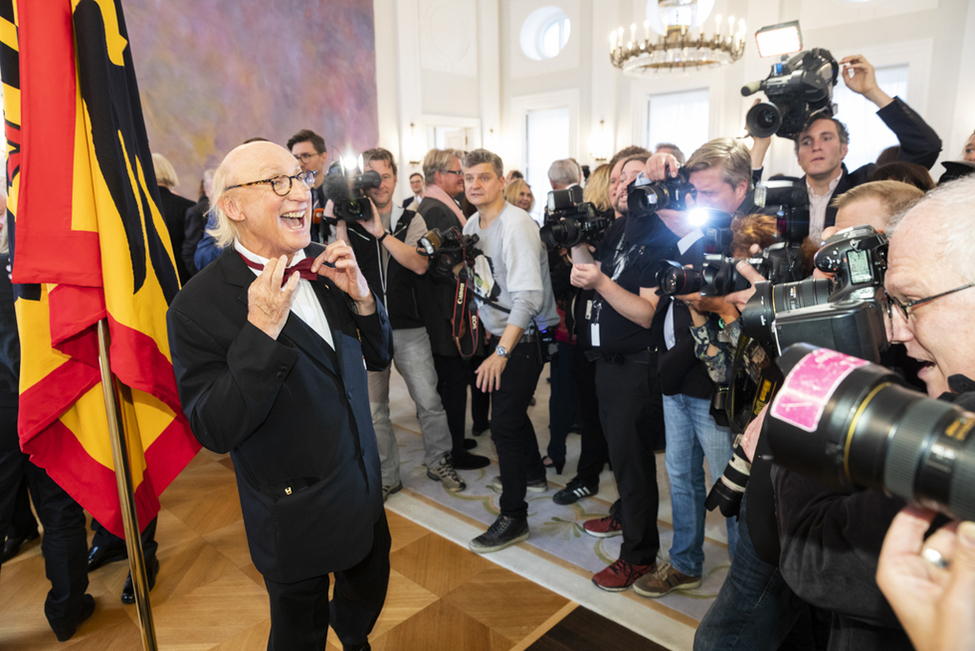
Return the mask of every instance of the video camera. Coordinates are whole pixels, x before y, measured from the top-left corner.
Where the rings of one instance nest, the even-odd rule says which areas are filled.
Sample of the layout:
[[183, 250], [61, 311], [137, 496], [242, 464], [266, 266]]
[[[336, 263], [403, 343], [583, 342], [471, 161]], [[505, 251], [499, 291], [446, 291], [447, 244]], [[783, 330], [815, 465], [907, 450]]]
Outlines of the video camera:
[[545, 214], [545, 223], [539, 231], [541, 241], [550, 249], [561, 247], [570, 248], [583, 242], [594, 244], [601, 239], [611, 219], [598, 212], [592, 202], [582, 202], [582, 188], [578, 186], [549, 192]]
[[324, 194], [334, 203], [334, 213], [337, 218], [348, 222], [372, 220], [370, 200], [364, 193], [368, 190], [380, 187], [382, 180], [378, 172], [370, 169], [358, 175], [354, 169], [347, 173], [343, 171], [341, 167], [331, 167], [324, 181]]
[[794, 55], [786, 61], [773, 64], [769, 76], [764, 80], [749, 83], [742, 87], [741, 94], [746, 97], [762, 90], [769, 100], [753, 106], [746, 115], [746, 128], [752, 137], [765, 138], [774, 134], [783, 138], [796, 139], [812, 114], [819, 113], [828, 118], [835, 113], [835, 106], [832, 102], [832, 93], [838, 79], [839, 65], [829, 51], [820, 47]]
[[873, 488], [959, 519], [975, 521], [975, 414], [950, 403], [930, 398], [903, 385], [903, 380], [886, 368], [841, 353], [799, 343], [784, 350], [777, 363], [786, 378], [769, 409], [764, 432], [775, 463], [837, 489]]
[[432, 273], [439, 277], [447, 277], [452, 275], [453, 269], [456, 265], [465, 262], [472, 267], [475, 257], [482, 252], [475, 246], [479, 239], [477, 235], [465, 235], [455, 226], [443, 231], [434, 228], [418, 240], [417, 252], [421, 255], [430, 258]]

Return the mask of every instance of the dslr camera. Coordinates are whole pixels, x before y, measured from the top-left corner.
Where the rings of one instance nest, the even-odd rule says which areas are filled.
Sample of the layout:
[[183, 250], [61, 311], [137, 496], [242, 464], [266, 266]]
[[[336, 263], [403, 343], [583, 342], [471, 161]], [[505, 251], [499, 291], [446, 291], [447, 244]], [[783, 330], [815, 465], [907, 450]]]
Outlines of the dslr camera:
[[438, 277], [450, 277], [455, 266], [463, 262], [473, 267], [475, 257], [482, 252], [475, 246], [479, 240], [478, 235], [464, 235], [456, 226], [444, 231], [437, 229], [432, 229], [418, 240], [417, 252], [430, 259], [431, 266], [430, 271]]
[[628, 193], [627, 197], [629, 212], [636, 217], [647, 216], [659, 210], [666, 209], [682, 211], [687, 209], [686, 198], [691, 197], [696, 198], [696, 188], [688, 181], [689, 175], [685, 167], [680, 167], [677, 176], [666, 180], [653, 182], [640, 175], [627, 189]]
[[774, 134], [780, 137], [795, 140], [812, 114], [819, 113], [828, 118], [835, 113], [836, 108], [832, 101], [832, 93], [838, 79], [839, 65], [829, 51], [820, 47], [794, 55], [786, 61], [773, 64], [769, 76], [763, 80], [746, 84], [740, 91], [746, 97], [762, 90], [769, 100], [753, 106], [746, 115], [746, 128], [752, 137], [765, 138]]
[[377, 188], [383, 183], [379, 173], [373, 170], [368, 170], [360, 174], [355, 174], [355, 170], [350, 173], [344, 173], [340, 167], [332, 167], [325, 179], [325, 195], [333, 201], [335, 217], [348, 222], [361, 221], [366, 221], [372, 218], [372, 213], [369, 198], [364, 193], [368, 190]]
[[[821, 271], [833, 273], [833, 279], [809, 279], [797, 282], [777, 283], [769, 282], [757, 283], [755, 294], [742, 312], [742, 337], [737, 350], [729, 388], [728, 417], [736, 431], [743, 431], [747, 423], [779, 392], [783, 377], [773, 361], [786, 347], [798, 342], [807, 342], [878, 362], [881, 350], [887, 347], [882, 301], [884, 276], [886, 269], [887, 237], [868, 226], [858, 226], [841, 231], [828, 240], [813, 261]], [[750, 466], [739, 444], [740, 438], [735, 443], [735, 452], [723, 474], [715, 483], [705, 503], [708, 511], [718, 507], [726, 517], [737, 514], [750, 472]]]
[[560, 247], [570, 248], [584, 242], [588, 244], [595, 244], [601, 239], [611, 219], [598, 212], [592, 202], [582, 202], [582, 188], [578, 186], [549, 192], [545, 214], [545, 223], [539, 231], [540, 238], [547, 248], [552, 249]]

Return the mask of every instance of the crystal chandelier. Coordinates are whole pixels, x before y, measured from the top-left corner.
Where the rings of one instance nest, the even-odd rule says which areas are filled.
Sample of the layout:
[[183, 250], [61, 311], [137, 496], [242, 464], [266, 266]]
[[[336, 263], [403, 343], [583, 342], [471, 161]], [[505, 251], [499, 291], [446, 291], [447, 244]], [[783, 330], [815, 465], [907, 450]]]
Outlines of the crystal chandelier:
[[657, 9], [663, 21], [666, 33], [655, 40], [651, 40], [650, 20], [643, 23], [643, 40], [638, 40], [636, 23], [630, 26], [629, 40], [624, 40], [624, 28], [620, 27], [610, 34], [610, 57], [612, 64], [629, 76], [648, 77], [665, 70], [677, 70], [686, 71], [723, 65], [738, 60], [744, 52], [745, 34], [746, 29], [744, 19], [736, 23], [733, 15], [724, 20], [719, 14], [714, 20], [715, 30], [712, 35], [705, 34], [703, 23], [710, 8], [702, 12], [697, 0], [659, 0]]

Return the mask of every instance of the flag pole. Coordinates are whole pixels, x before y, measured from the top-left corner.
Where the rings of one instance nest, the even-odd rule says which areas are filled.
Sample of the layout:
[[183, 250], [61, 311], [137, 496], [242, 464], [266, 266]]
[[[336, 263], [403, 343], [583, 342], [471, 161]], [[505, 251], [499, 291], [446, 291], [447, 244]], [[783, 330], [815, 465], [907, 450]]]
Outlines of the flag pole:
[[106, 317], [98, 321], [99, 359], [102, 385], [107, 416], [124, 530], [135, 599], [145, 651], [157, 651], [157, 646], [149, 598], [148, 580], [134, 498], [127, 445], [115, 391], [114, 377], [111, 371], [108, 352], [110, 343], [110, 336]]

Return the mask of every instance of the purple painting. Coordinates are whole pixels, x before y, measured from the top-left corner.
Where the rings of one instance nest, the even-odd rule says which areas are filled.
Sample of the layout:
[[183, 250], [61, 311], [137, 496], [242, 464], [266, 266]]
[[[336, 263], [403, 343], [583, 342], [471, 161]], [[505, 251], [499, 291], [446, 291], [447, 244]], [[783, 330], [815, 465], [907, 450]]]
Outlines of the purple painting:
[[170, 158], [180, 178], [178, 193], [196, 200], [202, 171], [217, 166], [227, 152], [250, 137], [260, 136], [285, 145], [289, 137], [304, 127], [323, 135], [330, 154], [358, 153], [378, 143], [378, 129], [373, 0], [205, 0], [126, 0], [123, 5], [151, 149]]

